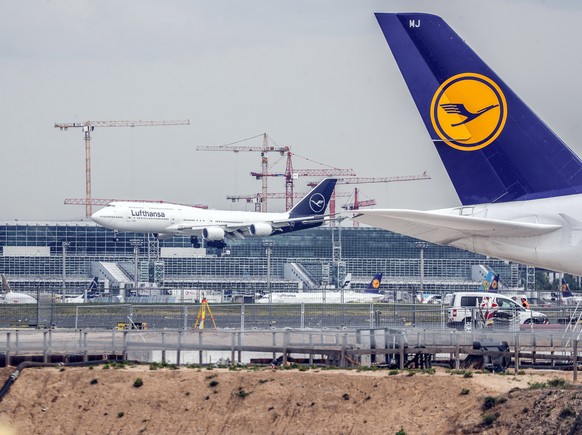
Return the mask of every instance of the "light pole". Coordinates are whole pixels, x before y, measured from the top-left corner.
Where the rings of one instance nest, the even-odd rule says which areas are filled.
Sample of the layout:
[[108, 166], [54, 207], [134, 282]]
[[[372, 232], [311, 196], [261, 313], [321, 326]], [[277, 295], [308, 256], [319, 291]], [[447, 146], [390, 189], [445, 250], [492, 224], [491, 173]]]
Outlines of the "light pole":
[[[131, 246], [133, 246], [134, 256], [135, 269], [134, 276], [134, 287], [135, 295], [137, 296], [139, 280], [139, 253], [140, 247], [143, 241], [139, 239], [131, 239], [130, 242]], [[123, 297], [124, 301], [127, 296], [127, 289], [124, 288], [124, 293]]]
[[[428, 247], [428, 243], [420, 241], [415, 243], [416, 247], [420, 250], [420, 282], [419, 289], [422, 297], [424, 286], [424, 248]], [[413, 296], [413, 306], [414, 304], [413, 313], [413, 327], [416, 327], [416, 306], [415, 308], [416, 302], [416, 293]]]
[[65, 303], [66, 287], [66, 259], [67, 247], [69, 246], [69, 242], [63, 241], [62, 244], [62, 293], [61, 302]]
[[269, 322], [271, 327], [273, 322], [272, 315], [272, 294], [270, 278], [271, 272], [271, 259], [272, 249], [275, 243], [271, 241], [263, 241], [263, 245], [265, 248], [267, 259], [267, 291], [269, 295]]

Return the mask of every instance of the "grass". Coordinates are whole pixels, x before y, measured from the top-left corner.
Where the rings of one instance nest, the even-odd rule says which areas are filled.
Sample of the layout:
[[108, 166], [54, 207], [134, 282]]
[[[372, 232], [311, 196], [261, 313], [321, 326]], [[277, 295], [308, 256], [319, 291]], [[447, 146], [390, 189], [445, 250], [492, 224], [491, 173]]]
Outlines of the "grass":
[[551, 387], [555, 388], [566, 387], [567, 385], [567, 383], [565, 379], [561, 378], [556, 378], [548, 381], [547, 384]]
[[243, 389], [240, 387], [238, 391], [233, 392], [233, 395], [237, 397], [243, 398], [243, 399], [252, 393], [253, 392], [248, 392]]

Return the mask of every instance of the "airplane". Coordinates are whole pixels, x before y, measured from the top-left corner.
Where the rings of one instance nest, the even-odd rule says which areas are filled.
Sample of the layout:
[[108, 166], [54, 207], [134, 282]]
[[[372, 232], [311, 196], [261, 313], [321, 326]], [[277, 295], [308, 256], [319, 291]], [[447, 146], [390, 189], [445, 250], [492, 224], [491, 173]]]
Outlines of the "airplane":
[[83, 294], [71, 297], [65, 297], [64, 303], [85, 303], [89, 300], [94, 298], [98, 296], [97, 292], [98, 286], [98, 278], [94, 276], [94, 279], [86, 290], [84, 290]]
[[562, 277], [561, 284], [559, 303], [567, 305], [577, 304], [582, 302], [582, 296], [575, 296], [571, 291], [569, 285], [566, 280]]
[[481, 285], [480, 289], [481, 291], [498, 292], [500, 287], [500, 281], [499, 274], [496, 274], [494, 271], [490, 270], [485, 278], [485, 279]]
[[201, 247], [201, 239], [205, 240], [207, 247], [222, 248], [226, 246], [225, 239], [243, 239], [250, 236], [258, 237], [284, 233], [320, 226], [326, 219], [325, 212], [337, 180], [332, 178], [323, 180], [289, 211], [284, 213], [271, 213], [221, 210], [208, 210], [184, 205], [169, 203], [124, 202], [112, 202], [92, 215], [91, 219], [99, 225], [118, 231], [142, 233], [152, 233], [159, 239], [168, 239], [176, 235], [190, 235], [194, 247]]
[[[311, 303], [345, 303], [370, 303], [381, 302], [385, 295], [379, 291], [382, 278], [382, 273], [377, 273], [372, 279], [364, 292], [360, 292], [343, 287], [335, 290], [318, 290], [299, 292], [273, 292], [270, 294], [265, 293], [255, 300], [255, 303], [264, 304], [272, 303], [273, 304], [286, 304], [290, 303], [294, 304]], [[344, 280], [344, 285], [349, 281]]]
[[360, 211], [352, 218], [356, 221], [438, 244], [449, 245], [473, 252], [506, 260], [576, 275], [582, 274], [582, 160], [567, 147], [439, 16], [419, 13], [377, 13], [376, 17], [432, 140], [453, 184], [462, 205], [457, 207], [428, 211], [400, 209], [379, 209]]
[[36, 304], [37, 300], [33, 297], [27, 294], [12, 291], [8, 282], [5, 275], [1, 273], [2, 287], [3, 293], [0, 294], [0, 304]]

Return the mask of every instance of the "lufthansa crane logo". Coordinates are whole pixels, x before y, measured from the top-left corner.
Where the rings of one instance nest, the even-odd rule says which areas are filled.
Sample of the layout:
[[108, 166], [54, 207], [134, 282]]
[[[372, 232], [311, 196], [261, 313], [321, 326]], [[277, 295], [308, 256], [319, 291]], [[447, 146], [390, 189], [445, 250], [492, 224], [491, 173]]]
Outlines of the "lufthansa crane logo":
[[323, 195], [319, 193], [314, 193], [309, 199], [309, 205], [311, 210], [315, 213], [322, 213], [326, 206], [326, 202], [324, 197]]
[[432, 125], [440, 138], [448, 145], [456, 149], [464, 151], [473, 151], [481, 149], [489, 145], [497, 138], [504, 128], [507, 117], [507, 105], [505, 97], [499, 86], [488, 77], [475, 73], [462, 73], [454, 76], [442, 83], [433, 96], [430, 111]]
[[372, 288], [377, 289], [380, 287], [380, 281], [376, 278], [374, 278], [372, 282]]

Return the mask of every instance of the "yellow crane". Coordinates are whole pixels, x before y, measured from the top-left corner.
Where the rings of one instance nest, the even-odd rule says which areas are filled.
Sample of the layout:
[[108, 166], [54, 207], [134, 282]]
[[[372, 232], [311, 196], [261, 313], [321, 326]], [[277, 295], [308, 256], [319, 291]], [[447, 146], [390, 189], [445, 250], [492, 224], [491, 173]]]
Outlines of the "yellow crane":
[[58, 128], [62, 131], [66, 131], [70, 128], [81, 128], [84, 133], [85, 149], [86, 177], [86, 217], [90, 217], [92, 213], [91, 171], [91, 158], [90, 154], [91, 132], [97, 127], [121, 127], [156, 126], [167, 126], [190, 125], [190, 120], [164, 121], [91, 121], [67, 123], [55, 123], [53, 127]]

